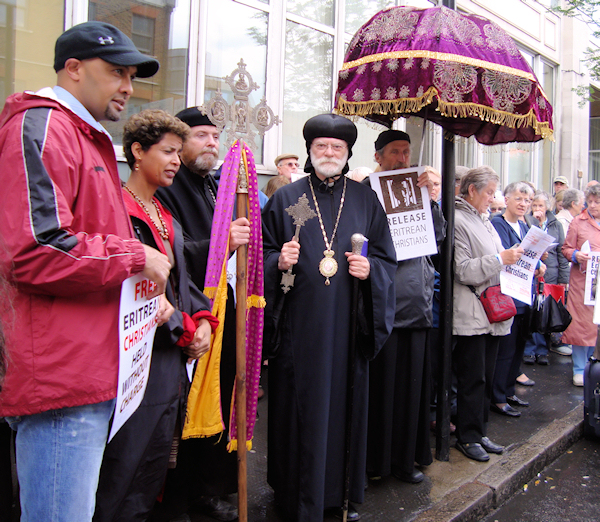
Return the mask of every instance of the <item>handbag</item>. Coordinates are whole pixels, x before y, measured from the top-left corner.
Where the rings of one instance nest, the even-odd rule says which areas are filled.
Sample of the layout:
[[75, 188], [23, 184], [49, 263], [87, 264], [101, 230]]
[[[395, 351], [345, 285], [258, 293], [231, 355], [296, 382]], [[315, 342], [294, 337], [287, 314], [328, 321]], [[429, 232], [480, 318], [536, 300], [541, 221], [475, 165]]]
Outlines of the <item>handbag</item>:
[[532, 312], [532, 318], [531, 323], [533, 331], [544, 335], [556, 332], [563, 332], [570, 325], [572, 318], [569, 312], [567, 311], [562, 299], [555, 299], [554, 294], [545, 290], [545, 286], [560, 286], [558, 285], [547, 285], [540, 279], [538, 294]]
[[478, 294], [474, 287], [469, 285], [470, 290], [475, 294], [482, 304], [486, 313], [488, 319], [490, 323], [496, 323], [505, 321], [515, 316], [517, 313], [516, 307], [512, 298], [502, 293], [499, 285], [490, 286], [480, 294]]

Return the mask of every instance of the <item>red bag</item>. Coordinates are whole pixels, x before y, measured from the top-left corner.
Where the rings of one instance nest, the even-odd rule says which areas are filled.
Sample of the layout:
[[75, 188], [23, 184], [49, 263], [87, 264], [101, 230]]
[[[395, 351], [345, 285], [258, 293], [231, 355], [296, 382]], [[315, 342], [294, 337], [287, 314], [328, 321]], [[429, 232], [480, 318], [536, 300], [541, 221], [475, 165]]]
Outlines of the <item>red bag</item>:
[[498, 323], [509, 319], [515, 316], [517, 312], [516, 307], [512, 298], [502, 293], [499, 285], [495, 285], [487, 288], [481, 295], [477, 293], [474, 287], [470, 286], [469, 287], [482, 303], [488, 319], [490, 323]]
[[565, 287], [561, 285], [555, 284], [551, 284], [545, 283], [543, 289], [543, 294], [546, 298], [551, 295], [555, 300], [557, 302], [562, 300], [563, 304], [565, 303]]

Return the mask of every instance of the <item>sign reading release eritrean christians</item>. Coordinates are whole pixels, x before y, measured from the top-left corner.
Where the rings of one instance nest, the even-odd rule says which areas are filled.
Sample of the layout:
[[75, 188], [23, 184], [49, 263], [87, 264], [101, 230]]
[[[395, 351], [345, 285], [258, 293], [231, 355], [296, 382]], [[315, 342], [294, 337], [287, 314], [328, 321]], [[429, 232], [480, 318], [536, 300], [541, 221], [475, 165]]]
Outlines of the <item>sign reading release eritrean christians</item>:
[[500, 273], [501, 292], [518, 300], [529, 305], [532, 305], [532, 287], [534, 274], [541, 256], [553, 246], [555, 245], [554, 238], [536, 226], [531, 227], [520, 245], [524, 249], [524, 253], [516, 263], [511, 265], [505, 265]]
[[372, 188], [376, 193], [385, 211], [396, 252], [398, 261], [429, 255], [437, 254], [437, 249], [428, 189], [424, 187], [417, 187], [418, 176], [425, 170], [422, 166], [399, 170], [370, 173], [370, 179]]
[[120, 428], [136, 410], [142, 401], [148, 380], [151, 360], [153, 341], [156, 329], [156, 317], [159, 307], [159, 297], [148, 300], [147, 296], [154, 290], [155, 284], [139, 274], [124, 281], [122, 285], [119, 318], [119, 341], [120, 347], [118, 387], [114, 417], [109, 438], [109, 442]]

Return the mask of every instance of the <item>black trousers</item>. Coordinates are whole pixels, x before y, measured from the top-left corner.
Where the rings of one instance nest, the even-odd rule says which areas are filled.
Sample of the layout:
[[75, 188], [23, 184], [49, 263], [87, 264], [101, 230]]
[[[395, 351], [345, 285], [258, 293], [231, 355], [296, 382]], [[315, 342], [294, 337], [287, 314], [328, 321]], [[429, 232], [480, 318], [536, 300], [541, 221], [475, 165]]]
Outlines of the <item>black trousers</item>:
[[452, 356], [453, 360], [453, 366], [457, 379], [457, 412], [456, 421], [458, 441], [462, 443], [480, 443], [482, 437], [486, 435], [494, 372], [500, 337], [485, 334], [472, 336], [453, 336], [454, 347]]
[[493, 384], [492, 399], [493, 403], [498, 404], [502, 404], [507, 402], [507, 397], [515, 395], [515, 382], [520, 373], [520, 367], [528, 335], [528, 314], [520, 314], [515, 316], [511, 330], [509, 334], [501, 338], [499, 345]]

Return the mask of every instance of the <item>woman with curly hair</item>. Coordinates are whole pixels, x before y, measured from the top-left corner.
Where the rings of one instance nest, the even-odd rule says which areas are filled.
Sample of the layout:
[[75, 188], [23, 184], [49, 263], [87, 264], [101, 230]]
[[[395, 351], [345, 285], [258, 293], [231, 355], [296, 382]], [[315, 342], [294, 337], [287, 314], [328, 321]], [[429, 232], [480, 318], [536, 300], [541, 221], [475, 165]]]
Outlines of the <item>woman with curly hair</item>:
[[209, 313], [210, 303], [188, 277], [183, 254], [183, 234], [180, 226], [154, 196], [156, 189], [171, 185], [180, 165], [179, 155], [190, 128], [178, 119], [161, 110], [145, 110], [127, 120], [124, 130], [123, 149], [132, 172], [123, 189], [123, 196], [136, 235], [139, 240], [167, 255], [172, 266], [166, 293], [172, 313], [168, 321], [157, 329], [154, 340], [149, 379], [142, 403], [107, 446], [102, 464], [94, 522], [146, 520], [163, 485], [168, 467], [174, 463], [183, 421], [189, 384], [185, 364], [188, 359], [198, 359], [207, 352], [210, 346], [211, 330], [217, 326], [217, 320]]

